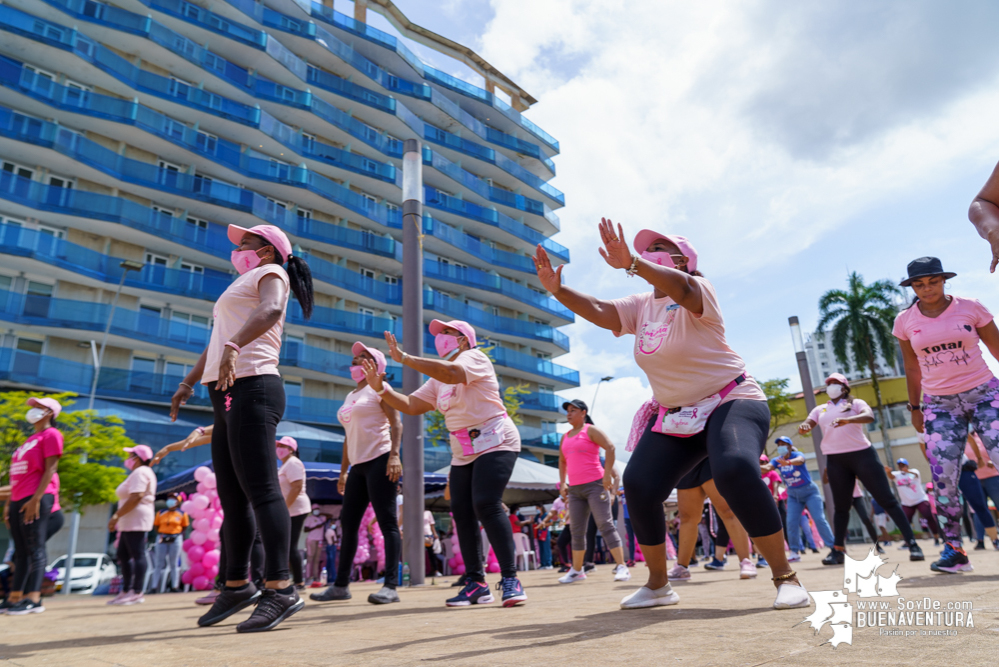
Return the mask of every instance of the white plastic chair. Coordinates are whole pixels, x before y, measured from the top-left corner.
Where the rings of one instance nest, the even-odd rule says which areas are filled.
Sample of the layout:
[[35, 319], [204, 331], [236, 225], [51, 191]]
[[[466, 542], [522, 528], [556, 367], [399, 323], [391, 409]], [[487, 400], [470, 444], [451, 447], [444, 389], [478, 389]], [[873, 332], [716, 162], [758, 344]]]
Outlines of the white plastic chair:
[[[528, 536], [523, 533], [514, 533], [515, 552], [517, 565], [518, 570], [538, 569], [538, 559], [535, 551], [530, 549], [530, 544]], [[533, 560], [533, 568], [530, 566]]]

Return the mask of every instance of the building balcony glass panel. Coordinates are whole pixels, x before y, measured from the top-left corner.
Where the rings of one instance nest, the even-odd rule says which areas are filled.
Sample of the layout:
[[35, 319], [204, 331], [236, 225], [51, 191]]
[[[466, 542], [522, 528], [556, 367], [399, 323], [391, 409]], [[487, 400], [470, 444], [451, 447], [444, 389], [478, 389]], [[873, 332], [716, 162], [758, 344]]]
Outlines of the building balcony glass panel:
[[520, 400], [522, 409], [555, 413], [559, 413], [564, 400], [555, 394], [534, 392], [532, 393], [518, 395], [518, 400]]
[[567, 351], [571, 348], [568, 336], [550, 325], [496, 315], [469, 305], [428, 288], [424, 292], [424, 308], [444, 315], [452, 319], [466, 321], [476, 328], [499, 334], [530, 338], [550, 342]]
[[[511, 368], [542, 376], [570, 386], [579, 386], [579, 372], [562, 366], [549, 361], [528, 354], [497, 346], [493, 346], [487, 353], [495, 365]], [[429, 355], [436, 355], [434, 337], [425, 329], [424, 336], [424, 352]]]
[[573, 313], [553, 298], [500, 276], [490, 274], [475, 268], [458, 266], [427, 259], [424, 262], [424, 275], [428, 278], [434, 278], [470, 287], [506, 295], [522, 303], [528, 304], [571, 322], [575, 319]]

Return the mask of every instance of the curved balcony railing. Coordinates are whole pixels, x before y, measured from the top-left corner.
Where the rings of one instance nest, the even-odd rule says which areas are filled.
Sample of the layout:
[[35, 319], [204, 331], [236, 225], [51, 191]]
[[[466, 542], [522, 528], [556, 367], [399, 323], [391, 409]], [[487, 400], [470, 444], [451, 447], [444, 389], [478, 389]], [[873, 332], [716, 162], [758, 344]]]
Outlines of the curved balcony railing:
[[[495, 365], [508, 367], [544, 377], [567, 386], [579, 386], [579, 372], [562, 366], [550, 361], [520, 352], [497, 346], [493, 346], [487, 353]], [[429, 355], [436, 355], [434, 344], [434, 338], [427, 329], [424, 334], [424, 352]]]
[[424, 259], [424, 277], [431, 279], [438, 279], [464, 286], [501, 294], [549, 313], [557, 317], [570, 321], [574, 321], [574, 314], [555, 299], [505, 278], [470, 267], [455, 266], [430, 259]]
[[554, 413], [559, 413], [564, 399], [551, 393], [545, 393], [533, 392], [531, 393], [518, 395], [517, 398], [521, 403], [521, 408], [530, 410]]

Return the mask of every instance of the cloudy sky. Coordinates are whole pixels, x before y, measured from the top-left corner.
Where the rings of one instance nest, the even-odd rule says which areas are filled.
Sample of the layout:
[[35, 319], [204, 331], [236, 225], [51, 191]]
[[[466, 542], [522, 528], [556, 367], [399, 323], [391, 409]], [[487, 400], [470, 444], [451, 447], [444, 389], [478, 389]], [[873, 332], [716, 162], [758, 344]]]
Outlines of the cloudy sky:
[[[527, 115], [562, 143], [554, 185], [566, 193], [567, 207], [559, 211], [563, 232], [555, 239], [571, 249], [573, 261], [564, 272], [566, 283], [603, 297], [623, 296], [643, 286], [604, 265], [596, 250], [596, 224], [603, 214], [623, 223], [628, 236], [645, 227], [687, 235], [699, 249], [699, 267], [718, 289], [730, 343], [758, 379], [788, 377], [799, 386], [786, 318], [797, 314], [807, 332], [815, 325], [817, 300], [824, 291], [845, 286], [848, 271], [858, 271], [867, 279], [901, 279], [911, 258], [934, 254], [960, 275], [950, 283], [951, 292], [980, 299], [995, 312], [999, 309], [999, 275], [988, 275], [989, 251], [967, 220], [967, 207], [999, 158], [999, 41], [994, 38], [999, 6], [991, 1], [946, 3], [914, 0], [873, 3], [821, 2], [696, 2], [665, 0], [396, 0], [413, 21], [472, 47], [539, 100]], [[609, 374], [617, 379], [602, 389], [593, 417], [623, 443], [635, 408], [651, 394], [631, 356], [629, 344], [582, 321], [568, 328], [574, 350], [558, 362], [581, 371], [583, 386], [565, 394], [592, 401], [596, 379]]]

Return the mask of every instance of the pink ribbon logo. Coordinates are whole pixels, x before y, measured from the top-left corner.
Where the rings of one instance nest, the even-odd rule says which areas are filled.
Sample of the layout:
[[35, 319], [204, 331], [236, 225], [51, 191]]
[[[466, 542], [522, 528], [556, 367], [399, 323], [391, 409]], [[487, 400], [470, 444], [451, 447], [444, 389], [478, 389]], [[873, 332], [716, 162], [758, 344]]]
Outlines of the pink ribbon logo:
[[228, 412], [230, 409], [232, 401], [232, 398], [230, 394], [226, 394], [225, 401], [225, 410]]

